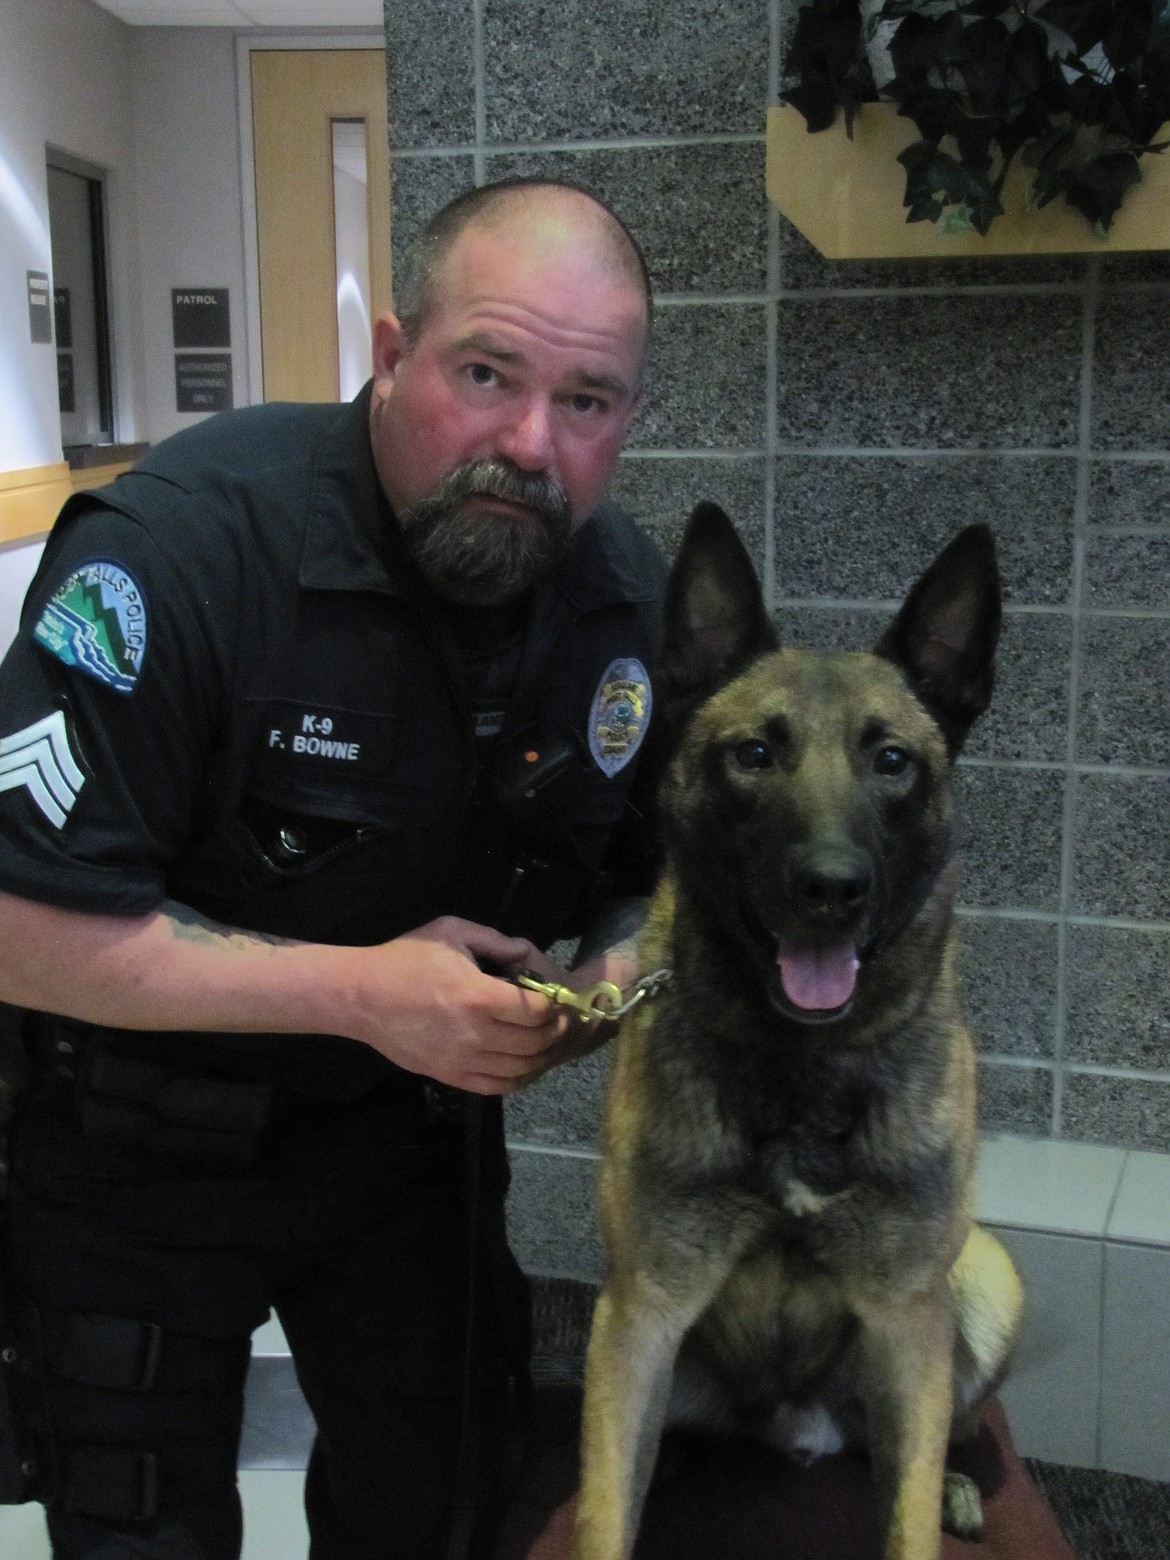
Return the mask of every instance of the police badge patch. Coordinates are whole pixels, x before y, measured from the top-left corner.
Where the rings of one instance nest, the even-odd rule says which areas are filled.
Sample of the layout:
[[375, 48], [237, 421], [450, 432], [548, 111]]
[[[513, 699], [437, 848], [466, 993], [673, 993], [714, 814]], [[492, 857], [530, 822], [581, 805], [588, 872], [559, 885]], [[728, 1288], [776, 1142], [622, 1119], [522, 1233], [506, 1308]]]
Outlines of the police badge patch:
[[140, 674], [146, 649], [147, 617], [144, 595], [134, 578], [118, 564], [105, 560], [93, 560], [71, 574], [53, 593], [33, 631], [35, 640], [64, 663], [123, 694], [131, 694]]
[[652, 693], [649, 677], [642, 663], [635, 659], [616, 659], [605, 669], [592, 702], [588, 732], [590, 752], [606, 776], [612, 778], [634, 757], [646, 733], [652, 708]]

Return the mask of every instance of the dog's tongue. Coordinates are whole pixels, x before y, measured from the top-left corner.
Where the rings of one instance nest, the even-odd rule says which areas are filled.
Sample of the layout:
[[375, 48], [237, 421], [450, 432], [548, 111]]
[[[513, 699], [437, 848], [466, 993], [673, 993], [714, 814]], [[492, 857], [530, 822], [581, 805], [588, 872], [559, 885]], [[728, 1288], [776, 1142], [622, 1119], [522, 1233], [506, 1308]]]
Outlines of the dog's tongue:
[[779, 951], [777, 957], [784, 991], [789, 1001], [797, 1008], [812, 1010], [830, 1010], [843, 1006], [853, 994], [859, 963], [854, 945], [847, 943], [835, 947], [796, 951]]

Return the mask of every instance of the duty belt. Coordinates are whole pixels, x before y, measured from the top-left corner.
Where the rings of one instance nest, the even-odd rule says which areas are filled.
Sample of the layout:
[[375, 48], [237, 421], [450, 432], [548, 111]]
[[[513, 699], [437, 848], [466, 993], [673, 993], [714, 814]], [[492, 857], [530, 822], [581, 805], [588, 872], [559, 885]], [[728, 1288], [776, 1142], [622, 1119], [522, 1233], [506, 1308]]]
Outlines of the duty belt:
[[151, 1061], [123, 1053], [102, 1035], [87, 1034], [76, 1027], [55, 1024], [35, 1039], [34, 1054], [37, 1073], [74, 1116], [84, 1136], [93, 1141], [140, 1149], [174, 1160], [215, 1169], [246, 1169], [258, 1163], [278, 1092], [272, 1085], [216, 1076], [186, 1062]]

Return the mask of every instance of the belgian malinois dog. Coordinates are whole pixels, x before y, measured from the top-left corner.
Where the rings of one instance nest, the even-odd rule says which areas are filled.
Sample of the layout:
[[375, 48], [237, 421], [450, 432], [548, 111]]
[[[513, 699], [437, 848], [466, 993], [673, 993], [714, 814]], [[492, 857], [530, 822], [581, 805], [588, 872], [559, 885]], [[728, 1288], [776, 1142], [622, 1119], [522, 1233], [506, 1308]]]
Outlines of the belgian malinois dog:
[[642, 968], [673, 970], [670, 985], [623, 1021], [608, 1089], [599, 1198], [609, 1273], [595, 1313], [587, 1363], [577, 1560], [623, 1560], [630, 1555], [664, 1427], [676, 1424], [759, 1437], [803, 1460], [856, 1443], [868, 1450], [888, 1560], [938, 1560], [942, 1526], [970, 1538], [980, 1529], [978, 1490], [945, 1467], [949, 1440], [975, 1431], [979, 1406], [1002, 1379], [1017, 1331], [1023, 1294], [1007, 1253], [972, 1221], [972, 1168], [976, 1131], [974, 1050], [956, 996], [952, 766], [971, 724], [988, 706], [1001, 607], [993, 538], [982, 525], [961, 532], [921, 578], [871, 654], [781, 648], [746, 553], [725, 513], [706, 503], [693, 513], [667, 589], [665, 651], [656, 690], [679, 734], [660, 794], [667, 863], [641, 943]]

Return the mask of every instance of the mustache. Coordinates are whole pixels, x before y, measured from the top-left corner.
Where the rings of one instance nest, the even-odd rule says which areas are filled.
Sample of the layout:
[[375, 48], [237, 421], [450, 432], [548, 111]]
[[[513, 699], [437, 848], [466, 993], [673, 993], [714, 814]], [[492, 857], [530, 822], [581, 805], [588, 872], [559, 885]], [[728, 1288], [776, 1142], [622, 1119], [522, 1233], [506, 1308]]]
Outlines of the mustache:
[[480, 494], [518, 503], [534, 510], [557, 529], [569, 527], [571, 520], [571, 506], [567, 492], [557, 479], [544, 471], [525, 471], [503, 458], [488, 458], [466, 463], [452, 471], [427, 498], [414, 507], [414, 513], [447, 511]]

